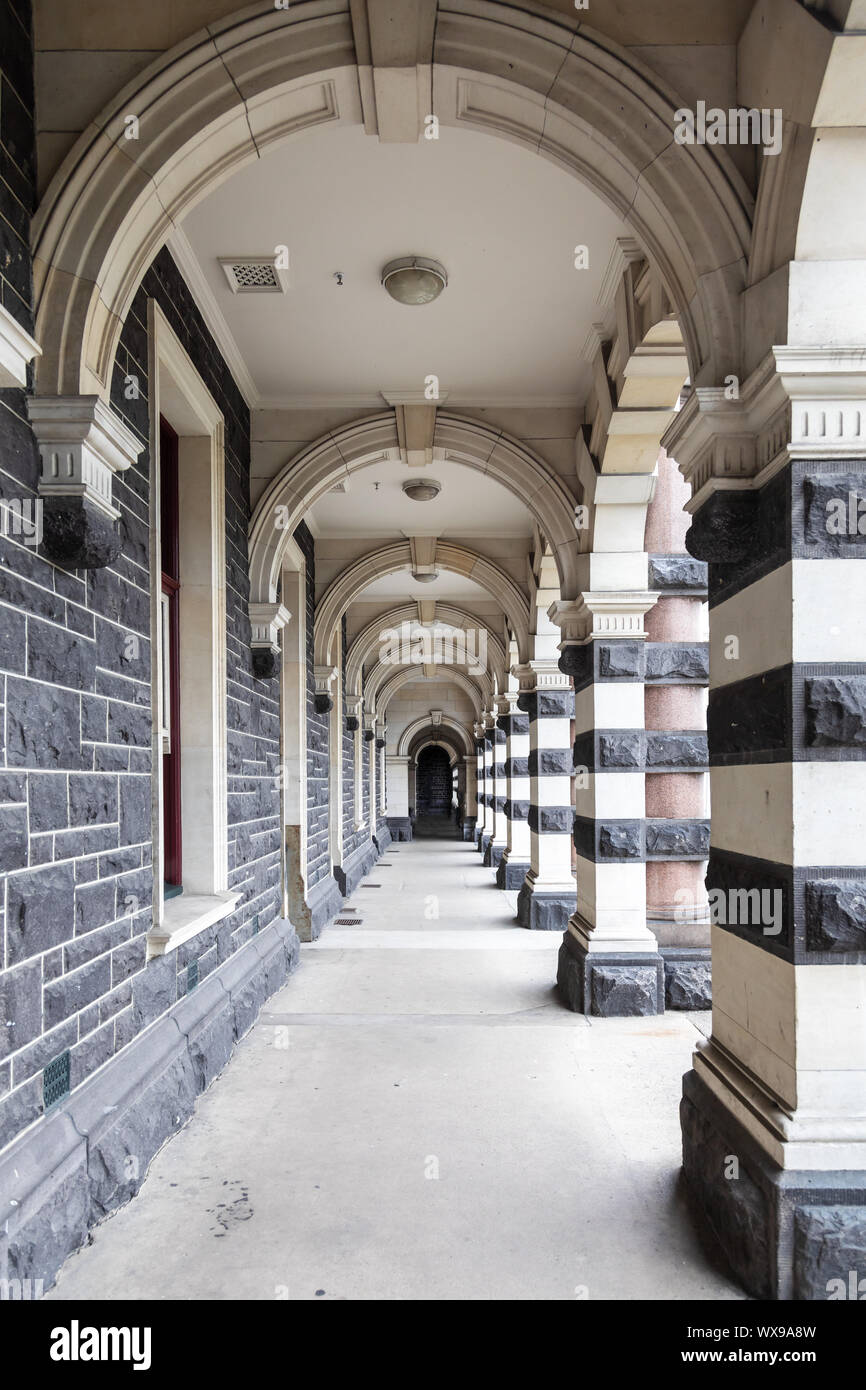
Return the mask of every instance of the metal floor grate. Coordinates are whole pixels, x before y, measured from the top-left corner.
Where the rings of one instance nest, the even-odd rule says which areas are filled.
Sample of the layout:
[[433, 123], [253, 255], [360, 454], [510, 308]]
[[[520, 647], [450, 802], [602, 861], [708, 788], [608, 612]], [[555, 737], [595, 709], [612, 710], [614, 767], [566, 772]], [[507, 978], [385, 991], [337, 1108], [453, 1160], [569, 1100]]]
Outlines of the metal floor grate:
[[334, 920], [334, 925], [347, 926], [362, 925], [362, 919], [359, 917], [339, 917]]

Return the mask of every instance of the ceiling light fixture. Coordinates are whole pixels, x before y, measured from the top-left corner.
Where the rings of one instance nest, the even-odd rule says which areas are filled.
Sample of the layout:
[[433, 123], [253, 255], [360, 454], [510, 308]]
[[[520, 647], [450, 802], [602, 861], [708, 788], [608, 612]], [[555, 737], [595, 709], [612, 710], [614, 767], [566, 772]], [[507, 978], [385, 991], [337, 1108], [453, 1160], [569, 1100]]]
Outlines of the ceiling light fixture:
[[439, 575], [438, 571], [428, 572], [423, 572], [413, 571], [412, 576], [418, 583], [430, 583], [438, 579]]
[[381, 272], [381, 282], [393, 299], [402, 304], [411, 305], [426, 304], [436, 299], [447, 285], [447, 274], [443, 266], [437, 261], [417, 256], [410, 256], [396, 259], [388, 263]]
[[404, 481], [401, 485], [402, 490], [406, 496], [413, 500], [421, 502], [432, 500], [441, 492], [441, 485], [436, 479], [415, 478]]

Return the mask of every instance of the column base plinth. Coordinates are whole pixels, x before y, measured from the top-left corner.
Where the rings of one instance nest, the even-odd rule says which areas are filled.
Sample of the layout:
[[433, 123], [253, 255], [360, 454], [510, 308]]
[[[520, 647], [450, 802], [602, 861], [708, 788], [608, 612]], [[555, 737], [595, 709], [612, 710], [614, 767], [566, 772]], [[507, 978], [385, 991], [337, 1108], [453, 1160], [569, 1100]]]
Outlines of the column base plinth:
[[659, 953], [587, 952], [571, 933], [566, 930], [559, 954], [557, 982], [561, 994], [568, 1007], [575, 1012], [597, 1017], [654, 1016], [665, 1012], [664, 961]]
[[476, 835], [476, 822], [474, 818], [465, 818], [461, 827], [461, 839], [465, 842], [474, 842]]
[[520, 892], [530, 867], [529, 861], [509, 860], [506, 853], [500, 860], [497, 867], [496, 880], [497, 887], [503, 890]]
[[491, 833], [482, 831], [478, 840], [477, 847], [482, 856], [486, 856], [487, 854], [488, 848], [493, 838]]
[[491, 839], [485, 850], [484, 861], [485, 866], [497, 869], [506, 849], [506, 845], [497, 843]]
[[708, 1226], [736, 1277], [753, 1297], [761, 1299], [811, 1301], [861, 1299], [866, 1285], [857, 1290], [866, 1270], [866, 1170], [833, 1171], [780, 1169], [694, 1069], [685, 1075], [680, 1109], [683, 1149], [683, 1171], [697, 1218]]
[[553, 931], [562, 931], [574, 909], [574, 891], [567, 893], [547, 893], [534, 887], [526, 877], [523, 882], [518, 894], [517, 913], [518, 921], [521, 927], [532, 930]]
[[390, 831], [392, 841], [411, 841], [413, 838], [412, 823], [409, 817], [387, 817], [387, 824]]
[[680, 1011], [709, 1010], [712, 1006], [711, 963], [711, 952], [709, 947], [661, 947], [660, 951], [664, 964], [665, 1004], [667, 1010]]

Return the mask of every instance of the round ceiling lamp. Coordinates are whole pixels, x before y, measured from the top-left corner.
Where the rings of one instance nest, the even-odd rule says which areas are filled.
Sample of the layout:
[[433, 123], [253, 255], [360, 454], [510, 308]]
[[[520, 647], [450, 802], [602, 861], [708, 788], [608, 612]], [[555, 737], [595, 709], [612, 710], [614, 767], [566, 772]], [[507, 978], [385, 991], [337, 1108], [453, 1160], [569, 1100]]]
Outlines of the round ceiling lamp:
[[417, 305], [429, 303], [436, 299], [447, 285], [447, 274], [443, 266], [437, 261], [417, 256], [410, 256], [393, 260], [384, 267], [381, 274], [381, 282], [393, 299], [402, 304]]
[[441, 492], [441, 485], [436, 479], [415, 478], [404, 481], [401, 485], [403, 493], [411, 499], [420, 502], [432, 500]]
[[421, 583], [430, 583], [435, 581], [439, 576], [438, 571], [430, 572], [423, 572], [413, 571], [412, 576], [415, 581]]

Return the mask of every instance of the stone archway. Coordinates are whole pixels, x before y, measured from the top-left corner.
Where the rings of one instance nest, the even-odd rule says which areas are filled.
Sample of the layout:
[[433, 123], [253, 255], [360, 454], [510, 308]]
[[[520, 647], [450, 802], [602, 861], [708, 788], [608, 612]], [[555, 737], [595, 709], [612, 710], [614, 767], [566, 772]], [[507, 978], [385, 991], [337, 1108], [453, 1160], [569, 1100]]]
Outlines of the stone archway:
[[[387, 545], [362, 556], [337, 576], [317, 604], [315, 651], [316, 665], [324, 669], [332, 666], [332, 651], [335, 629], [347, 607], [373, 579], [411, 567], [412, 549], [408, 540]], [[521, 659], [529, 659], [529, 608], [527, 600], [519, 586], [499, 565], [474, 551], [452, 543], [443, 542], [436, 545], [436, 564], [443, 570], [466, 576], [482, 586], [503, 607], [514, 630]]]
[[[175, 223], [213, 187], [275, 143], [323, 121], [361, 120], [387, 138], [370, 84], [369, 24], [337, 0], [230, 16], [153, 62], [104, 112], [78, 141], [52, 182], [34, 224], [37, 336], [43, 348], [37, 388], [41, 395], [94, 393], [106, 400], [120, 329], [142, 275]], [[694, 380], [716, 381], [739, 365], [741, 325], [737, 307], [749, 249], [752, 200], [728, 156], [718, 147], [676, 144], [671, 140], [677, 96], [632, 54], [572, 17], [516, 10], [480, 0], [454, 0], [421, 40], [409, 66], [429, 71], [439, 121], [465, 124], [525, 143], [589, 184], [630, 222], [664, 281], [681, 323]], [[140, 118], [139, 140], [125, 139], [128, 111]]]
[[[287, 465], [270, 484], [258, 502], [250, 526], [251, 602], [269, 603], [275, 600], [282, 547], [311, 505], [356, 470], [401, 457], [396, 414], [392, 411], [350, 424], [344, 429], [324, 436]], [[563, 479], [527, 447], [505, 432], [438, 410], [433, 437], [433, 455], [478, 470], [508, 489], [529, 509], [555, 555], [562, 593], [576, 597], [578, 586], [578, 541], [573, 520], [577, 496], [569, 491]]]

